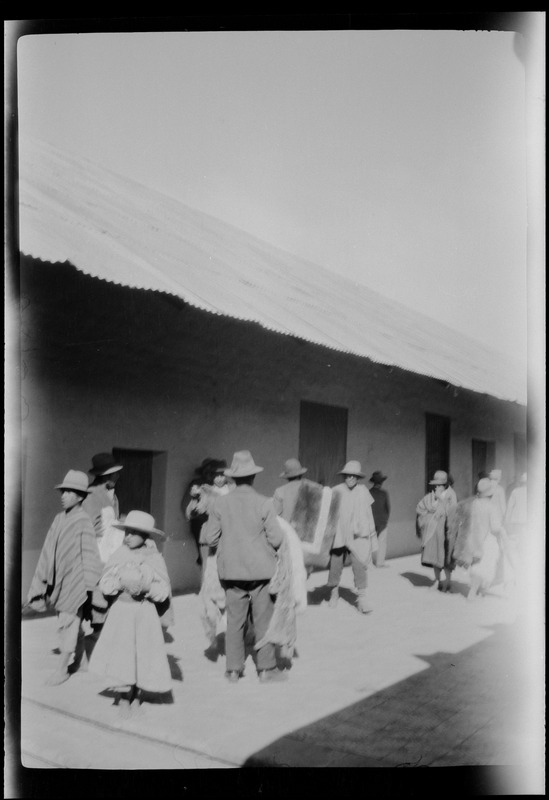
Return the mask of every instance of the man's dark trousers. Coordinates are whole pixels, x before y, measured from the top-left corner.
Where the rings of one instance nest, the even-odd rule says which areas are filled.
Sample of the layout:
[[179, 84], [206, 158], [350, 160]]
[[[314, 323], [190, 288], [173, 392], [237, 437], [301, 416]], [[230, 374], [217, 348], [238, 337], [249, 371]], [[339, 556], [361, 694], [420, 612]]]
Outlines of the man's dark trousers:
[[[225, 642], [226, 654], [226, 671], [243, 671], [245, 662], [245, 626], [251, 604], [251, 608], [255, 637], [255, 641], [259, 641], [265, 634], [272, 616], [274, 605], [268, 589], [270, 580], [242, 581], [220, 580], [226, 594], [227, 626]], [[269, 643], [257, 650], [257, 671], [272, 669], [276, 667], [275, 649], [273, 644]]]

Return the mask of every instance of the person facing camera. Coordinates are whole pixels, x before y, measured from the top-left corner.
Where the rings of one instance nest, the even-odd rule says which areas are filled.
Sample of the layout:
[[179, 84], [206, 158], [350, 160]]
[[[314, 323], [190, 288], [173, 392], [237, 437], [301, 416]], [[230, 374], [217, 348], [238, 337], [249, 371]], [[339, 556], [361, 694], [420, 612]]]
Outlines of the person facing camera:
[[336, 531], [330, 556], [329, 572], [327, 585], [330, 591], [329, 607], [333, 608], [337, 606], [339, 595], [339, 585], [345, 560], [350, 557], [354, 581], [358, 599], [357, 606], [359, 612], [365, 614], [372, 611], [366, 600], [367, 569], [372, 557], [372, 540], [376, 533], [372, 509], [373, 499], [367, 488], [358, 482], [365, 477], [359, 461], [352, 460], [347, 462], [339, 474], [343, 475], [344, 481], [333, 488], [333, 492], [340, 496], [340, 503]]

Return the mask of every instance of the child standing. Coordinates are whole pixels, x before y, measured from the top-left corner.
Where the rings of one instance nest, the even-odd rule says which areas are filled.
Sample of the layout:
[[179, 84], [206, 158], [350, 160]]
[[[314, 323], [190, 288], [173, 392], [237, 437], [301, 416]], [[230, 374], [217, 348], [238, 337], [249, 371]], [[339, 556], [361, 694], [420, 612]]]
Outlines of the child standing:
[[91, 605], [92, 597], [96, 605], [107, 605], [97, 587], [102, 567], [93, 526], [88, 515], [81, 507], [89, 492], [87, 475], [83, 472], [70, 470], [62, 483], [55, 487], [61, 494], [62, 512], [56, 515], [46, 537], [29, 591], [27, 601], [30, 607], [37, 611], [46, 611], [46, 599], [57, 611], [60, 658], [58, 669], [45, 681], [49, 685], [58, 685], [69, 678], [69, 665], [77, 650], [82, 645], [84, 634], [81, 626], [84, 619], [91, 619]]
[[124, 543], [109, 557], [98, 586], [106, 597], [114, 599], [89, 664], [90, 671], [114, 681], [118, 687], [120, 714], [125, 717], [138, 710], [142, 701], [142, 691], [165, 694], [171, 690], [171, 673], [165, 647], [160, 616], [163, 604], [170, 603], [171, 589], [166, 563], [152, 538], [165, 539], [163, 532], [156, 529], [154, 518], [146, 512], [135, 510], [128, 512], [124, 522], [113, 523], [124, 532]]

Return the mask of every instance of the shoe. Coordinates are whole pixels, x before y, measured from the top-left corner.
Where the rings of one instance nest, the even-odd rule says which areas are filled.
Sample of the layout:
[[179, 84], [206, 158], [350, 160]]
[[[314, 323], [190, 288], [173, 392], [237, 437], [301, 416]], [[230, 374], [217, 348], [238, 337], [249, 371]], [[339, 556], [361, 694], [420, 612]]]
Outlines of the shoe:
[[367, 604], [365, 597], [359, 596], [357, 606], [359, 612], [363, 614], [371, 613], [373, 609]]
[[237, 683], [242, 676], [243, 678], [243, 673], [239, 671], [226, 671], [225, 676], [230, 683]]
[[262, 670], [258, 672], [258, 678], [260, 683], [264, 683], [279, 682], [285, 681], [289, 678], [286, 673], [275, 668], [268, 670]]
[[331, 590], [330, 598], [328, 604], [329, 608], [336, 608], [338, 603], [339, 595], [339, 591], [338, 587], [333, 587]]

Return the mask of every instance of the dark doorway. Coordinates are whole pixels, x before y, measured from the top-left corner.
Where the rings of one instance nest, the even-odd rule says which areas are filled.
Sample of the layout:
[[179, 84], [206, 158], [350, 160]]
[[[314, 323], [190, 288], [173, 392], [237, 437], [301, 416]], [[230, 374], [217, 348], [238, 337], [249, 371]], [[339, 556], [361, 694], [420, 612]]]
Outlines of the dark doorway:
[[444, 416], [426, 413], [426, 491], [430, 491], [429, 481], [432, 477], [435, 471], [442, 470], [449, 472], [450, 449], [450, 419]]
[[478, 480], [482, 473], [488, 473], [494, 468], [495, 462], [495, 442], [491, 441], [472, 439], [472, 489], [474, 494]]
[[327, 486], [331, 486], [342, 481], [338, 472], [344, 465], [346, 461], [347, 439], [347, 420], [348, 412], [346, 408], [302, 401], [300, 409], [300, 424], [299, 457], [301, 462], [308, 470], [306, 477]]
[[120, 514], [126, 514], [131, 510], [139, 510], [148, 512], [154, 516], [157, 525], [162, 525], [164, 516], [164, 503], [163, 498], [165, 486], [166, 454], [161, 452], [133, 449], [113, 448], [113, 455], [123, 468], [116, 486], [116, 492], [119, 502]]

